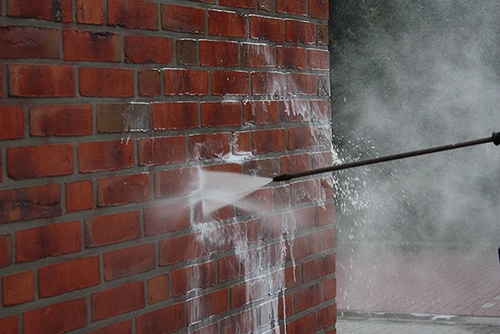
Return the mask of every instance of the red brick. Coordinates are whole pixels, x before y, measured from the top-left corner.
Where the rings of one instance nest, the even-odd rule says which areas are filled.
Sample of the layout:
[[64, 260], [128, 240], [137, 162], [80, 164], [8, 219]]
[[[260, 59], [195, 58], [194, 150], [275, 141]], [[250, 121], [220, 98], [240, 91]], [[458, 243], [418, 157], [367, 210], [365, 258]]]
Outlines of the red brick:
[[205, 66], [227, 67], [231, 67], [238, 66], [239, 60], [238, 43], [234, 42], [219, 41], [207, 40], [203, 40], [199, 42], [200, 52], [200, 65]]
[[299, 127], [289, 128], [288, 133], [288, 149], [290, 150], [305, 149], [309, 149], [315, 147], [317, 143], [313, 133], [312, 134], [313, 129], [308, 126], [306, 127]]
[[303, 181], [300, 181], [292, 184], [292, 205], [301, 202], [306, 202], [311, 201], [318, 200], [320, 193], [321, 195], [320, 188], [320, 184], [318, 180], [307, 180]]
[[139, 140], [138, 144], [139, 146], [139, 165], [162, 165], [176, 163], [182, 163], [186, 161], [186, 139], [182, 136], [177, 136], [175, 137], [158, 137], [143, 139]]
[[201, 257], [203, 254], [203, 243], [196, 239], [200, 236], [190, 234], [167, 239], [160, 241], [159, 248], [160, 246], [159, 255], [160, 253], [159, 265], [164, 266], [173, 265], [179, 262], [188, 261]]
[[146, 96], [150, 97], [157, 96], [161, 96], [162, 92], [161, 91], [161, 74], [159, 70], [138, 70], [138, 90], [140, 96]]
[[2, 268], [8, 266], [12, 264], [13, 246], [12, 239], [12, 235], [8, 234], [4, 234], [6, 235], [0, 235], [0, 268]]
[[0, 212], [0, 223], [5, 223], [17, 221], [48, 217], [52, 217], [61, 215], [61, 193], [60, 186], [55, 184], [45, 185], [14, 189], [4, 190], [0, 190], [0, 206], [2, 209]]
[[245, 280], [244, 282], [234, 285], [230, 287], [230, 305], [231, 309], [236, 309], [241, 307], [248, 303], [256, 302], [266, 296], [269, 288], [266, 282], [260, 279], [254, 279], [252, 280]]
[[145, 305], [145, 294], [143, 281], [137, 281], [128, 283], [95, 293], [91, 295], [91, 316], [93, 321], [104, 319], [143, 308]]
[[21, 332], [19, 332], [18, 323], [18, 316], [12, 316], [4, 318], [0, 318], [0, 327], [3, 331], [2, 334], [17, 334]]
[[306, 13], [306, 0], [277, 0], [277, 11], [279, 12], [298, 15], [305, 15]]
[[78, 143], [78, 149], [79, 171], [84, 173], [87, 172], [91, 172], [123, 169], [132, 167], [134, 164], [134, 145], [132, 141], [114, 140], [115, 141], [92, 142]]
[[84, 181], [77, 181], [70, 183], [66, 183], [66, 208], [67, 212], [72, 212], [90, 209], [94, 208], [94, 201], [93, 183], [89, 179]]
[[310, 69], [317, 70], [328, 70], [329, 68], [329, 52], [326, 50], [308, 50], [309, 56], [309, 65]]
[[[0, 67], [0, 98], [3, 98], [3, 67]], [[0, 3], [1, 5], [1, 1]]]
[[243, 71], [215, 71], [211, 73], [212, 91], [212, 95], [249, 95], [249, 82], [248, 73]]
[[317, 311], [317, 319], [316, 326], [318, 331], [322, 329], [324, 329], [334, 325], [336, 323], [337, 311], [337, 305], [335, 304], [331, 304]]
[[112, 206], [149, 201], [151, 198], [151, 177], [149, 173], [141, 173], [143, 174], [138, 174], [119, 176], [114, 176], [106, 178], [98, 179], [98, 206]]
[[88, 334], [131, 334], [133, 333], [132, 324], [132, 320], [127, 320], [118, 323], [114, 323], [108, 326], [104, 327], [101, 328], [94, 331], [88, 332]]
[[76, 7], [77, 23], [101, 25], [104, 24], [104, 15], [103, 0], [77, 0]]
[[310, 286], [295, 293], [295, 313], [301, 312], [307, 309], [317, 305], [322, 302], [322, 296], [321, 285], [317, 284], [317, 285]]
[[[194, 289], [205, 289], [215, 285], [216, 281], [216, 277], [215, 262], [206, 262], [200, 264], [182, 267], [173, 270], [171, 274], [172, 288], [172, 296], [180, 296]], [[209, 304], [201, 304], [204, 305], [211, 305]]]
[[194, 128], [199, 126], [198, 109], [198, 104], [194, 102], [167, 102], [163, 103], [156, 103], [152, 104], [153, 124], [153, 130], [164, 130], [185, 129]]
[[74, 168], [73, 145], [69, 144], [55, 144], [51, 145], [47, 145], [20, 147], [16, 147], [7, 149], [7, 174], [10, 178], [18, 180], [20, 179], [35, 178], [51, 176], [69, 175], [74, 172]]
[[288, 73], [287, 76], [288, 90], [288, 94], [295, 95], [315, 95], [317, 92], [316, 75], [312, 74], [300, 73]]
[[256, 8], [256, 0], [220, 0], [219, 3], [222, 6], [232, 7], [247, 8]]
[[9, 88], [9, 93], [11, 96], [24, 97], [74, 97], [76, 92], [75, 87], [75, 74], [72, 66], [60, 65], [30, 65], [12, 64], [8, 66]]
[[276, 124], [279, 120], [278, 105], [277, 101], [243, 101], [244, 123], [247, 124]]
[[283, 232], [282, 224], [281, 220], [281, 216], [272, 216], [264, 218], [252, 220], [248, 222], [248, 241], [252, 243], [263, 241], [271, 240], [280, 237]]
[[139, 64], [150, 63], [171, 64], [173, 61], [173, 43], [172, 39], [163, 37], [136, 35], [138, 36], [127, 35], [129, 36], [125, 36], [124, 42], [125, 62], [128, 63], [134, 63]]
[[148, 304], [155, 304], [162, 301], [169, 299], [169, 281], [168, 274], [163, 274], [161, 275], [155, 276], [147, 280], [148, 300]]
[[120, 68], [91, 68], [85, 67], [79, 69], [79, 79], [80, 93], [82, 96], [93, 97], [130, 97], [134, 96], [134, 71], [130, 69]]
[[285, 28], [284, 21], [281, 19], [262, 16], [249, 15], [250, 33], [250, 37], [256, 39], [263, 39], [279, 43], [284, 41], [285, 32]]
[[200, 321], [214, 315], [222, 314], [228, 311], [228, 289], [221, 289], [193, 299], [188, 301], [188, 313], [191, 314], [193, 319], [190, 319], [194, 322]]
[[24, 119], [24, 111], [22, 106], [0, 106], [0, 140], [5, 139], [13, 139], [24, 138], [25, 134]]
[[112, 26], [124, 26], [127, 28], [135, 29], [158, 30], [159, 28], [159, 23], [158, 4], [149, 1], [137, 0], [108, 0], [108, 24]]
[[214, 10], [208, 10], [208, 24], [209, 34], [215, 36], [238, 37], [245, 37], [247, 33], [246, 19], [245, 16], [235, 12], [222, 11]]
[[277, 49], [277, 63], [280, 68], [290, 68], [294, 69], [303, 70], [308, 68], [307, 59], [307, 49], [298, 47], [282, 47], [278, 46]]
[[[312, 313], [308, 313], [295, 320], [292, 321], [287, 324], [287, 333], [290, 334], [300, 334], [304, 333], [304, 327], [312, 331], [310, 332], [315, 332], [314, 325], [312, 325], [316, 323], [316, 314], [317, 313], [313, 312]], [[287, 306], [287, 312], [289, 308]]]
[[15, 232], [16, 244], [16, 262], [20, 262], [33, 261], [47, 257], [73, 253], [80, 251], [82, 248], [81, 242], [82, 234], [79, 220], [72, 222], [53, 224], [17, 231]]
[[7, 0], [7, 15], [18, 17], [39, 19], [60, 22], [72, 22], [72, 4], [71, 0], [51, 1], [53, 0], [42, 0], [34, 2], [30, 0]]
[[111, 251], [103, 254], [104, 272], [104, 279], [107, 281], [136, 274], [154, 269], [156, 265], [156, 249], [155, 244], [151, 243], [149, 244], [142, 244], [137, 246]]
[[252, 144], [254, 153], [258, 154], [265, 153], [285, 151], [286, 149], [286, 129], [270, 129], [268, 130], [257, 130], [252, 132], [253, 138]]
[[326, 300], [335, 298], [336, 296], [336, 278], [334, 277], [332, 278], [324, 281], [324, 296]]
[[316, 40], [315, 35], [315, 27], [313, 23], [306, 21], [289, 20], [285, 20], [286, 36], [286, 41], [289, 42], [296, 43], [315, 44]]
[[184, 303], [178, 303], [141, 315], [136, 318], [136, 334], [164, 333], [166, 331], [169, 333], [174, 332], [187, 326], [187, 316], [184, 310]]
[[191, 227], [190, 220], [190, 206], [183, 203], [176, 203], [178, 204], [165, 205], [156, 207], [146, 208], [144, 210], [144, 215], [145, 233], [147, 236], [187, 229]]
[[219, 158], [228, 155], [230, 152], [230, 133], [211, 133], [209, 134], [197, 134], [189, 136], [189, 146], [190, 158], [194, 160], [199, 159], [206, 159]]
[[30, 134], [33, 136], [79, 136], [92, 134], [93, 130], [93, 118], [91, 105], [40, 105], [30, 107], [30, 116], [29, 120], [30, 124]]
[[311, 111], [310, 102], [309, 100], [299, 100], [301, 99], [293, 100], [289, 99], [280, 103], [280, 119], [290, 122], [303, 122], [310, 119], [310, 115]]
[[320, 226], [324, 226], [328, 225], [332, 226], [334, 222], [335, 203], [327, 203], [322, 207], [317, 207], [316, 210], [316, 215], [317, 225]]
[[295, 259], [298, 260], [317, 253], [321, 251], [321, 232], [315, 232], [303, 235], [296, 238], [294, 242], [294, 251]]
[[[245, 269], [244, 263], [235, 255], [230, 255], [225, 257], [218, 260], [218, 278], [219, 282], [226, 282], [230, 280], [234, 279], [238, 277], [241, 277], [246, 274]], [[248, 260], [252, 262], [253, 258], [247, 257]]]
[[[331, 253], [320, 257], [316, 258], [316, 260], [318, 271], [318, 277], [325, 277], [329, 275], [334, 274], [336, 269], [336, 255], [335, 253]], [[332, 234], [335, 232], [333, 231], [325, 231], [326, 234]], [[332, 249], [334, 248], [329, 248]]]
[[44, 334], [63, 333], [87, 326], [87, 297], [77, 299], [69, 300], [28, 311], [23, 314], [23, 321], [24, 333], [29, 334]]
[[286, 83], [285, 82], [285, 74], [278, 72], [251, 72], [252, 88], [252, 95], [266, 95], [270, 96], [274, 98], [281, 98], [285, 96]]
[[117, 243], [129, 240], [134, 240], [140, 238], [141, 234], [140, 221], [140, 213], [137, 211], [130, 211], [132, 212], [127, 212], [91, 218], [85, 221], [85, 231], [86, 247], [93, 247], [100, 246]]
[[165, 95], [178, 95], [199, 96], [208, 95], [208, 72], [201, 70], [179, 69], [164, 69]]
[[201, 104], [201, 119], [203, 127], [214, 127], [233, 126], [237, 126], [241, 125], [242, 121], [241, 112], [241, 102], [206, 102]]
[[310, 119], [324, 122], [328, 122], [332, 119], [332, 115], [331, 104], [329, 100], [311, 100], [311, 114]]
[[309, 16], [314, 18], [323, 19], [328, 19], [329, 15], [329, 1], [327, 0], [309, 0]]
[[9, 306], [16, 305], [28, 302], [34, 300], [34, 285], [35, 287], [34, 278], [34, 271], [30, 270], [25, 272], [17, 273], [3, 276], [2, 280], [2, 284], [3, 306]]
[[182, 169], [166, 170], [155, 173], [155, 196], [160, 198], [163, 197], [170, 197], [187, 195], [196, 190], [198, 177], [199, 173], [197, 168], [183, 168]]
[[60, 41], [59, 32], [55, 29], [49, 29], [30, 27], [2, 26], [0, 29], [0, 58], [60, 58], [60, 53], [59, 49]]
[[202, 34], [206, 32], [206, 12], [204, 9], [195, 7], [183, 6], [167, 4], [161, 4], [162, 16], [162, 29], [183, 32], [198, 33]]
[[114, 62], [122, 61], [121, 40], [120, 35], [107, 32], [94, 32], [65, 29], [63, 32], [64, 60], [83, 61], [91, 61]]
[[100, 283], [100, 261], [99, 256], [92, 256], [94, 257], [81, 258], [40, 268], [38, 271], [38, 284], [39, 296], [43, 298], [57, 295], [94, 286]]
[[276, 47], [272, 45], [252, 43], [241, 43], [241, 67], [264, 68], [271, 68], [276, 67]]
[[316, 268], [316, 261], [317, 260], [313, 259], [308, 261], [303, 262], [301, 266], [302, 268], [302, 282], [306, 283], [316, 278], [317, 277]]

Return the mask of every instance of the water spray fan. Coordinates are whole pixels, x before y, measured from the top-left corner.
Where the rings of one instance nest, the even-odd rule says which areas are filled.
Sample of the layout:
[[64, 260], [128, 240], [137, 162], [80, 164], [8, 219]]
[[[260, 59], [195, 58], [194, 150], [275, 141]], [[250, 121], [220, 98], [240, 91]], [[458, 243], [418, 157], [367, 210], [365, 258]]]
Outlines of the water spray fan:
[[500, 145], [500, 132], [493, 132], [492, 136], [484, 138], [463, 142], [430, 148], [386, 156], [338, 165], [315, 169], [296, 173], [283, 174], [276, 176], [271, 180], [275, 182], [286, 181], [296, 178], [330, 172], [358, 167], [407, 158], [456, 149], [493, 142], [496, 146]]

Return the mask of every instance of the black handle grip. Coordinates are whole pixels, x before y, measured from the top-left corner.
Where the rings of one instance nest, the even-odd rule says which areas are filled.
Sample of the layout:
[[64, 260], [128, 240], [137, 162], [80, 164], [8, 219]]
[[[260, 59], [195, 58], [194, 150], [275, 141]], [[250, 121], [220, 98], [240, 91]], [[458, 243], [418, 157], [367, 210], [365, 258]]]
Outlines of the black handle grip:
[[492, 136], [492, 140], [493, 142], [496, 146], [500, 145], [500, 132], [493, 132]]

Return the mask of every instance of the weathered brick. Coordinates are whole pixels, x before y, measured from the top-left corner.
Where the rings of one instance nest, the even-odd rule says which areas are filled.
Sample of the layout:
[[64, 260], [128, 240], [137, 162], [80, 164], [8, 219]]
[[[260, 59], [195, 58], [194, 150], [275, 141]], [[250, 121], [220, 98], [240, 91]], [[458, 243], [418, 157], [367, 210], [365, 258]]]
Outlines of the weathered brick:
[[199, 54], [198, 47], [198, 43], [194, 40], [186, 40], [188, 39], [182, 40], [176, 40], [176, 45], [177, 65], [190, 65], [194, 66], [199, 64], [198, 56]]
[[212, 95], [249, 95], [249, 82], [248, 73], [244, 71], [215, 71], [211, 73], [212, 91]]
[[241, 67], [266, 68], [276, 67], [276, 46], [272, 45], [263, 44], [257, 43], [241, 43]]
[[3, 276], [2, 280], [2, 284], [3, 306], [9, 306], [16, 305], [28, 302], [33, 301], [35, 293], [34, 270], [27, 271]]
[[279, 118], [278, 105], [278, 101], [243, 101], [244, 123], [247, 124], [273, 124], [278, 122]]
[[229, 154], [230, 150], [230, 133], [211, 133], [209, 134], [197, 134], [189, 136], [189, 150], [190, 158], [194, 160], [200, 159], [204, 159], [219, 158]]
[[77, 0], [76, 5], [76, 18], [78, 23], [88, 24], [103, 25], [104, 23], [104, 15], [103, 0]]
[[193, 299], [188, 302], [188, 313], [193, 315], [192, 321], [200, 321], [208, 317], [219, 314], [222, 314], [228, 311], [228, 289], [221, 289]]
[[170, 294], [169, 289], [169, 278], [168, 274], [159, 275], [149, 278], [147, 281], [148, 304], [155, 304], [164, 300], [168, 299]]
[[34, 2], [29, 0], [7, 0], [7, 15], [10, 16], [25, 18], [30, 18], [61, 22], [72, 22], [72, 4], [71, 0], [61, 0], [57, 1], [47, 0], [42, 0]]
[[143, 308], [145, 305], [145, 298], [144, 283], [141, 281], [135, 281], [111, 288], [103, 291], [97, 292], [91, 295], [91, 316], [93, 321], [104, 319]]
[[191, 213], [190, 212], [190, 206], [183, 203], [174, 204], [152, 207], [144, 209], [144, 217], [145, 233], [147, 236], [165, 233], [187, 229], [191, 227], [190, 220]]
[[196, 235], [190, 234], [167, 239], [160, 241], [159, 250], [159, 265], [164, 266], [173, 265], [180, 262], [192, 260], [200, 257], [204, 254], [203, 248], [203, 244], [198, 240]]
[[198, 33], [202, 34], [206, 32], [206, 11], [201, 8], [186, 6], [182, 6], [170, 4], [161, 4], [162, 18], [162, 29], [183, 32]]
[[308, 50], [309, 58], [308, 56], [309, 62], [309, 68], [315, 70], [328, 70], [329, 68], [329, 52], [326, 50]]
[[291, 47], [277, 46], [277, 63], [279, 67], [284, 68], [291, 68], [301, 70], [308, 69], [307, 58], [307, 49], [298, 47]]
[[275, 7], [276, 9], [275, 2], [276, 1], [270, 0], [257, 0], [258, 4], [258, 9], [261, 10], [269, 12], [275, 12]]
[[87, 297], [83, 297], [77, 299], [69, 300], [28, 311], [23, 314], [23, 321], [24, 333], [29, 334], [42, 334], [65, 333], [83, 327], [87, 325]]
[[66, 208], [67, 212], [72, 212], [90, 209], [94, 208], [94, 197], [93, 184], [91, 180], [85, 180], [83, 181], [77, 181], [66, 184]]
[[311, 103], [309, 100], [297, 99], [289, 99], [280, 103], [280, 119], [290, 122], [302, 122], [310, 119], [311, 111]]
[[103, 254], [104, 272], [104, 279], [107, 281], [113, 280], [139, 273], [149, 271], [155, 268], [156, 264], [156, 249], [155, 244], [150, 243], [112, 251]]
[[199, 126], [198, 104], [194, 102], [166, 102], [162, 103], [156, 103], [152, 104], [152, 110], [153, 130], [163, 130], [186, 129], [194, 128]]
[[329, 1], [325, 0], [310, 0], [308, 1], [309, 5], [308, 7], [309, 11], [309, 16], [314, 18], [323, 19], [328, 19], [329, 13]]
[[6, 267], [12, 264], [13, 247], [12, 236], [11, 234], [7, 234], [3, 235], [0, 235], [0, 268]]
[[288, 149], [291, 150], [304, 149], [308, 149], [316, 146], [317, 143], [313, 133], [312, 132], [313, 130], [308, 126], [304, 127], [297, 127], [289, 128], [288, 133]]
[[43, 267], [38, 270], [38, 286], [39, 296], [42, 298], [53, 296], [89, 287], [94, 286], [100, 283], [100, 261], [99, 256], [93, 256], [91, 257], [81, 258]]
[[311, 169], [310, 157], [310, 153], [300, 153], [298, 154], [291, 154], [287, 156], [282, 156], [280, 160], [281, 160], [281, 168], [282, 166], [281, 173], [291, 173], [300, 172]]
[[263, 16], [249, 15], [250, 37], [256, 39], [263, 39], [268, 40], [274, 42], [284, 42], [285, 38], [285, 28], [284, 21], [281, 19]]
[[19, 147], [15, 147], [7, 149], [7, 174], [10, 178], [18, 180], [20, 179], [35, 178], [52, 176], [68, 175], [74, 173], [74, 168], [73, 145], [69, 144], [54, 144], [50, 145], [46, 145]]
[[208, 72], [203, 70], [177, 69], [164, 69], [165, 95], [186, 95], [190, 96], [199, 95], [208, 95]]
[[17, 334], [21, 332], [19, 332], [18, 323], [18, 316], [9, 316], [11, 317], [0, 318], [0, 326], [1, 327], [5, 334]]
[[297, 43], [313, 44], [316, 42], [315, 33], [315, 27], [313, 23], [306, 21], [302, 21], [286, 19], [285, 21], [286, 37], [286, 42]]
[[64, 60], [80, 61], [91, 61], [114, 62], [122, 61], [122, 50], [121, 46], [120, 35], [107, 32], [99, 32], [81, 31], [69, 29], [63, 29], [63, 38]]
[[139, 149], [139, 165], [162, 165], [176, 163], [181, 163], [185, 162], [187, 158], [186, 149], [186, 138], [183, 136], [177, 136], [173, 137], [159, 137], [140, 139], [138, 143]]
[[158, 30], [159, 28], [159, 21], [158, 4], [153, 2], [141, 0], [108, 0], [108, 24], [112, 26], [124, 26], [127, 28], [135, 29]]
[[242, 124], [241, 106], [241, 102], [206, 102], [201, 104], [201, 121], [203, 127], [211, 127], [234, 126], [238, 126]]
[[98, 179], [98, 206], [112, 206], [149, 201], [151, 198], [151, 177], [149, 173], [141, 173], [143, 174], [138, 174], [118, 176], [110, 176], [112, 177]]
[[[171, 272], [172, 290], [172, 296], [180, 296], [193, 289], [204, 289], [215, 285], [216, 279], [215, 262], [207, 262], [190, 266], [185, 266], [175, 269]], [[209, 303], [207, 304], [201, 303], [198, 305], [212, 305]]]
[[234, 12], [223, 11], [215, 10], [208, 10], [208, 29], [210, 35], [232, 37], [245, 37], [247, 33], [247, 25], [245, 16], [241, 14]]
[[128, 334], [133, 333], [132, 324], [132, 320], [130, 319], [118, 323], [114, 323], [96, 330], [94, 331], [88, 332], [88, 334]]
[[2, 26], [0, 29], [0, 58], [59, 58], [60, 54], [59, 47], [60, 43], [60, 39], [58, 30], [32, 27]]
[[277, 11], [279, 12], [297, 15], [305, 15], [306, 13], [306, 0], [276, 0], [277, 2], [276, 7], [277, 5]]
[[116, 170], [129, 168], [134, 165], [134, 146], [132, 141], [118, 140], [112, 140], [114, 141], [91, 142], [78, 143], [78, 149], [79, 171], [83, 173], [110, 170]]
[[74, 97], [76, 92], [75, 85], [75, 74], [72, 66], [64, 65], [39, 65], [31, 64], [29, 65], [15, 64], [8, 65], [9, 89], [10, 96], [25, 97]]
[[93, 118], [91, 105], [40, 105], [30, 107], [29, 112], [30, 134], [33, 136], [79, 136], [92, 134], [93, 130]]
[[145, 334], [166, 332], [174, 332], [186, 326], [187, 320], [187, 316], [184, 310], [184, 303], [180, 303], [167, 306], [159, 309], [139, 316], [136, 319], [136, 330], [137, 334]]
[[238, 47], [238, 43], [234, 42], [219, 41], [207, 40], [203, 40], [199, 42], [200, 54], [200, 65], [205, 66], [227, 67], [231, 67], [238, 66], [239, 62]]
[[134, 72], [132, 69], [118, 68], [95, 68], [83, 67], [79, 69], [79, 79], [80, 93], [82, 96], [95, 97], [130, 97], [134, 96]]
[[90, 218], [85, 221], [85, 241], [86, 247], [94, 247], [117, 243], [129, 240], [134, 240], [141, 237], [141, 224], [139, 211], [132, 211], [128, 212], [114, 214]]
[[135, 102], [133, 103], [99, 104], [96, 107], [96, 112], [97, 132], [118, 132], [122, 133], [127, 132], [143, 132], [151, 130], [151, 105], [148, 103], [143, 103]]
[[82, 234], [79, 220], [73, 222], [53, 224], [17, 231], [15, 232], [16, 246], [16, 262], [20, 262], [33, 261], [47, 257], [73, 253], [80, 251], [82, 248], [81, 238]]
[[236, 155], [245, 155], [250, 153], [251, 151], [251, 143], [250, 132], [248, 131], [236, 131], [231, 134], [232, 153]]
[[327, 24], [320, 24], [316, 25], [316, 43], [319, 45], [327, 46], [329, 43], [329, 29]]
[[161, 96], [162, 92], [161, 91], [161, 74], [159, 70], [138, 70], [138, 91], [140, 96], [146, 96], [150, 97], [157, 96]]
[[251, 75], [252, 87], [252, 95], [266, 95], [271, 96], [277, 98], [281, 98], [285, 96], [286, 85], [285, 76], [282, 72], [252, 72]]
[[253, 135], [252, 145], [254, 153], [261, 154], [261, 153], [278, 152], [286, 150], [286, 129], [270, 129], [268, 130], [259, 130], [253, 131], [252, 137]]
[[124, 41], [125, 62], [139, 64], [150, 63], [171, 64], [173, 61], [173, 40], [170, 38], [153, 36], [131, 35], [126, 35]]
[[0, 106], [0, 140], [5, 139], [16, 139], [25, 137], [24, 116], [24, 111], [22, 106]]
[[35, 186], [31, 187], [5, 190], [0, 190], [0, 223], [4, 223], [48, 217], [52, 217], [61, 215], [61, 193], [60, 186], [56, 184], [49, 184], [47, 185]]
[[316, 95], [317, 91], [316, 79], [316, 75], [312, 74], [302, 73], [287, 73], [287, 80], [288, 94], [293, 95]]

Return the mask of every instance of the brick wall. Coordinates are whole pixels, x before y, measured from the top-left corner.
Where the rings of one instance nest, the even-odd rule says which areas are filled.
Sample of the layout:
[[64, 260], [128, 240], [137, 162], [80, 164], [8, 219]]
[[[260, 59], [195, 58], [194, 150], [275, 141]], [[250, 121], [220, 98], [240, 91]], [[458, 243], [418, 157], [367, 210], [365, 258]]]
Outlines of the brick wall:
[[0, 333], [249, 333], [335, 333], [335, 264], [333, 216], [333, 181], [326, 175], [264, 186], [247, 199], [254, 206], [227, 206], [206, 217], [199, 213], [199, 206], [186, 199], [199, 168], [269, 177], [332, 164], [327, 41], [328, 2], [324, 0], [209, 0], [202, 1], [134, 0], [0, 0]]

